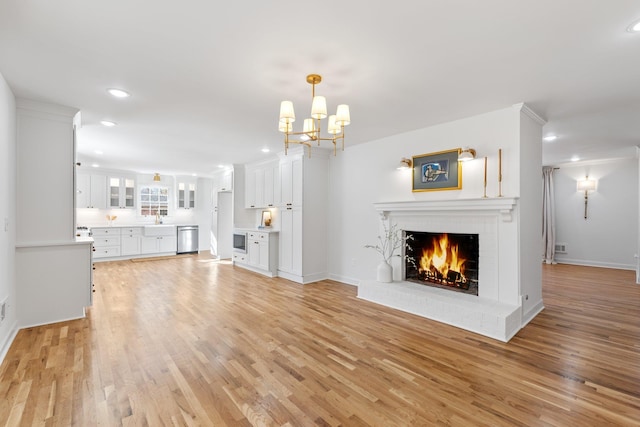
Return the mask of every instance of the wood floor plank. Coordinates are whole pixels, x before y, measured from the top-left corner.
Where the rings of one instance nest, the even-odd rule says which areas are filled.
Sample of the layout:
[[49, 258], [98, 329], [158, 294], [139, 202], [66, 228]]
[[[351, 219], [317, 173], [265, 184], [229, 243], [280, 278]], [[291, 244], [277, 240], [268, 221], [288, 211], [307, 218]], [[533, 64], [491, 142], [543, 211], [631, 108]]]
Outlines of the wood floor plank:
[[194, 255], [147, 262], [108, 262], [97, 264], [95, 302], [84, 319], [20, 330], [0, 369], [0, 425], [15, 426], [282, 426], [574, 426], [640, 426], [640, 287], [634, 283], [634, 272], [564, 265], [543, 266], [544, 310], [507, 344], [462, 330], [358, 299], [355, 287], [328, 281], [303, 286], [282, 279], [264, 277], [205, 256]]

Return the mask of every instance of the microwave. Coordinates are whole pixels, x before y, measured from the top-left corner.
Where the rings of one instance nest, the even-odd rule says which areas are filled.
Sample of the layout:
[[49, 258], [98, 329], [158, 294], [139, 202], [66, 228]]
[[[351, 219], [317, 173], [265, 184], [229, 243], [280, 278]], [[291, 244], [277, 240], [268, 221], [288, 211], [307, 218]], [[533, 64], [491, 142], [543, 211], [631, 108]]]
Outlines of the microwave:
[[247, 233], [245, 232], [234, 232], [233, 235], [233, 251], [239, 253], [246, 253], [247, 251]]

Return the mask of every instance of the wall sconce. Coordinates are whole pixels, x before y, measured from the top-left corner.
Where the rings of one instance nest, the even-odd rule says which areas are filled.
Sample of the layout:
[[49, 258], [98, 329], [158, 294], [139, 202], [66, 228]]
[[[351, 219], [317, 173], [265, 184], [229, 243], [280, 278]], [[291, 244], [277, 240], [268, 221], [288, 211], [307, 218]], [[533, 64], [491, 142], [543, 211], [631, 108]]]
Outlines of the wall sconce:
[[592, 179], [589, 179], [587, 175], [584, 180], [577, 181], [577, 191], [584, 191], [584, 200], [585, 198], [584, 207], [584, 219], [587, 219], [588, 191], [594, 191], [596, 188], [596, 181]]
[[153, 181], [155, 182], [159, 182], [161, 181], [161, 177], [160, 177], [159, 173], [155, 173], [154, 178], [153, 176]]
[[411, 169], [412, 167], [412, 160], [407, 158], [405, 158], [403, 157], [400, 162], [397, 168], [399, 170], [404, 170]]
[[476, 150], [468, 147], [464, 147], [461, 151], [458, 157], [458, 161], [462, 162], [471, 160], [475, 159], [476, 155]]

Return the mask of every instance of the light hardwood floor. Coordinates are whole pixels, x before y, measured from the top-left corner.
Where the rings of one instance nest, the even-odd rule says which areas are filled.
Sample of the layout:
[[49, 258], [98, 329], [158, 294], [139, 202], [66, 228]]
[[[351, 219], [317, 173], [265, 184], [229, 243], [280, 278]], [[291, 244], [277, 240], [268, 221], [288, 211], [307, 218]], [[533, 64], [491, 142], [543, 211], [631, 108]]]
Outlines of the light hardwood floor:
[[5, 425], [71, 426], [158, 426], [167, 425], [238, 426], [448, 426], [573, 426], [640, 425], [640, 289], [630, 271], [560, 265], [544, 266], [544, 311], [507, 344], [358, 299], [355, 287], [329, 281], [303, 286], [281, 279], [270, 279], [204, 257], [192, 256], [159, 261], [99, 263], [95, 273], [97, 292], [86, 319], [21, 330], [0, 369], [0, 419]]

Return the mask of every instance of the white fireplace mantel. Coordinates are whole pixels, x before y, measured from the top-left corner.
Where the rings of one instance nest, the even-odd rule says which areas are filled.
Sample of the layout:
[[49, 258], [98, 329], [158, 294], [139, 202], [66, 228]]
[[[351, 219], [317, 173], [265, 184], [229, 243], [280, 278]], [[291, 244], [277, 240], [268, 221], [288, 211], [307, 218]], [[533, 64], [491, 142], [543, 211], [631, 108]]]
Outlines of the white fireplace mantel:
[[517, 198], [505, 197], [497, 198], [461, 199], [438, 200], [432, 201], [410, 201], [384, 202], [374, 203], [375, 208], [385, 219], [389, 212], [400, 213], [423, 213], [436, 212], [439, 214], [448, 213], [462, 213], [472, 215], [484, 213], [499, 213], [503, 222], [512, 222], [512, 213], [517, 203]]

